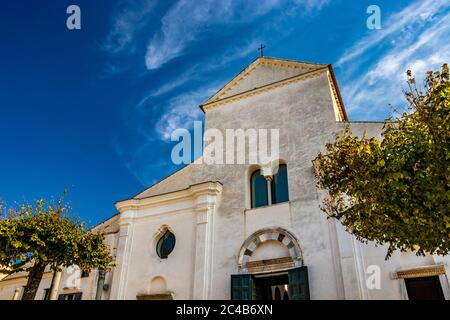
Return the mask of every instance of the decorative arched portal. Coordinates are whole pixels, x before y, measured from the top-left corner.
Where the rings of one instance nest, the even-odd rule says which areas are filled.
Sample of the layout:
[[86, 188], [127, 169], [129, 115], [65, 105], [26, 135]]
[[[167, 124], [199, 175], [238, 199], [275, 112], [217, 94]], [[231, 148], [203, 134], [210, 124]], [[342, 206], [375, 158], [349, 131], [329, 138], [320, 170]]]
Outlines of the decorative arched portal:
[[[260, 229], [245, 240], [239, 251], [238, 260], [238, 269], [239, 273], [231, 276], [231, 298], [234, 300], [256, 300], [277, 299], [308, 300], [310, 296], [309, 291], [308, 272], [307, 268], [304, 264], [303, 255], [298, 241], [294, 235], [285, 229], [277, 227]], [[284, 287], [284, 292], [279, 289]], [[280, 292], [276, 291], [277, 287]]]
[[[256, 272], [273, 271], [303, 266], [303, 255], [297, 239], [292, 233], [282, 228], [275, 227], [273, 228], [267, 228], [259, 230], [246, 239], [239, 252], [238, 262], [239, 273]], [[267, 242], [279, 243], [280, 249], [284, 247], [287, 254], [283, 257], [277, 256], [272, 259], [265, 259], [259, 264], [260, 268], [258, 268], [258, 261], [252, 261], [252, 258], [257, 250], [263, 246]]]

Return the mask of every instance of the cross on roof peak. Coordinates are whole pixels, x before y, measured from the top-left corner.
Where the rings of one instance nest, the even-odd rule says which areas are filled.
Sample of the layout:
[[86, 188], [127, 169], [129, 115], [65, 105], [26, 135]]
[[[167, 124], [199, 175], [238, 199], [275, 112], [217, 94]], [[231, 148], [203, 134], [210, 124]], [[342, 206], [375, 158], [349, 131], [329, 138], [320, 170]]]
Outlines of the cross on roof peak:
[[258, 49], [259, 52], [260, 50], [260, 57], [263, 57], [264, 56], [264, 52], [263, 50], [267, 47], [263, 44], [262, 43]]

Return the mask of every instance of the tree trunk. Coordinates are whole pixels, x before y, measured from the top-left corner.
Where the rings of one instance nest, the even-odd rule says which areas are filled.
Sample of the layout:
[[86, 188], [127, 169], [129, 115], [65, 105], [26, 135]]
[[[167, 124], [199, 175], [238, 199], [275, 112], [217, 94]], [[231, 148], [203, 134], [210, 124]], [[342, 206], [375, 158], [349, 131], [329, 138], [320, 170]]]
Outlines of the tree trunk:
[[46, 265], [44, 264], [39, 264], [39, 263], [34, 265], [28, 274], [26, 287], [24, 289], [22, 300], [34, 300], [40, 283], [45, 270]]

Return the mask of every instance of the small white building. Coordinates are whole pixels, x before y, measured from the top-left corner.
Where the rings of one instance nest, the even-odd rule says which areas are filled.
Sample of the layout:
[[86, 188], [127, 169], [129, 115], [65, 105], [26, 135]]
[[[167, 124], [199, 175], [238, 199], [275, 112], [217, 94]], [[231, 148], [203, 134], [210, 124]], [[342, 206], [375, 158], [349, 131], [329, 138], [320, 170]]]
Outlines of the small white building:
[[[109, 237], [116, 259], [116, 269], [107, 275], [106, 285], [101, 288], [101, 299], [375, 299], [416, 299], [420, 298], [449, 299], [450, 257], [429, 256], [419, 257], [412, 253], [395, 252], [389, 260], [384, 260], [388, 248], [360, 243], [337, 222], [328, 218], [319, 208], [323, 194], [316, 186], [312, 161], [328, 142], [348, 124], [355, 135], [380, 136], [382, 123], [370, 122], [349, 122], [343, 104], [331, 65], [315, 64], [264, 57], [259, 57], [202, 105], [205, 116], [205, 130], [214, 129], [226, 135], [226, 129], [279, 129], [279, 167], [263, 164], [207, 164], [199, 160], [186, 166], [130, 199], [118, 202], [116, 206], [120, 214], [105, 222], [113, 231]], [[93, 272], [85, 281], [87, 287], [81, 286], [82, 299], [94, 299], [97, 291], [98, 275]], [[11, 299], [15, 290], [5, 288], [19, 286], [11, 276], [0, 281], [0, 298]], [[47, 275], [40, 289], [39, 300], [49, 281]]]
[[[62, 300], [108, 300], [110, 297], [110, 289], [113, 275], [113, 271], [103, 274], [96, 270], [92, 270], [89, 274], [81, 272], [80, 268], [74, 267], [72, 268], [65, 268], [61, 273], [58, 289], [57, 299]], [[24, 287], [27, 282], [27, 272], [19, 272], [7, 276], [0, 280], [0, 300], [21, 300]], [[118, 226], [117, 221], [120, 216], [116, 215], [93, 227], [92, 230], [104, 233], [106, 242], [113, 256], [115, 255], [117, 243]], [[37, 292], [35, 300], [48, 300], [50, 297], [50, 289], [54, 273], [48, 266], [45, 271]]]

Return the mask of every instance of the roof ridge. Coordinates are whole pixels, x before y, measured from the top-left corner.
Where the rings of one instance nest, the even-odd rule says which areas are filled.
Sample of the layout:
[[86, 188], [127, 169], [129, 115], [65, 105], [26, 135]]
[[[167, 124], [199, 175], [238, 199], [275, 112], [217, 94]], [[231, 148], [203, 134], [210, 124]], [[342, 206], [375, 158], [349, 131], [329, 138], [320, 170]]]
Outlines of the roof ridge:
[[[189, 167], [190, 165], [194, 164], [195, 160], [194, 161], [187, 164], [179, 168], [170, 174], [161, 179], [157, 181], [153, 184], [146, 188], [142, 191], [136, 194], [130, 198], [124, 200], [120, 200], [123, 201], [130, 199], [139, 199], [141, 198], [136, 198], [140, 195], [150, 189], [156, 186], [165, 180], [174, 175], [180, 172], [184, 169]], [[121, 202], [120, 201], [116, 201], [119, 202]]]
[[302, 61], [289, 59], [275, 57], [263, 56], [258, 58], [264, 58], [268, 59], [277, 60], [288, 62], [299, 63], [310, 64], [320, 66], [326, 66], [329, 64], [325, 63], [318, 63], [306, 61]]

